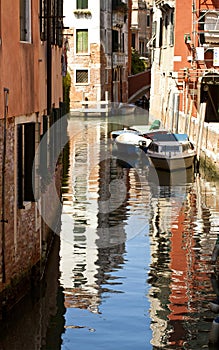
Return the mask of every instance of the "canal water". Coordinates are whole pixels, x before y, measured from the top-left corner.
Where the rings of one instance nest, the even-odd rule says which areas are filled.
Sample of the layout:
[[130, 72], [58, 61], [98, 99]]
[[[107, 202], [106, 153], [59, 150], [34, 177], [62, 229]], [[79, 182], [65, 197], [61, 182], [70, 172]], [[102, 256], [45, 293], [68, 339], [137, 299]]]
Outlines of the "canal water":
[[208, 303], [219, 295], [218, 269], [217, 263], [213, 264], [211, 258], [219, 230], [219, 183], [205, 174], [203, 170], [201, 176], [195, 175], [192, 170], [176, 172], [169, 175], [151, 168], [144, 153], [131, 157], [118, 153], [110, 137], [110, 132], [136, 123], [138, 120], [101, 118], [76, 118], [72, 116], [68, 121], [68, 131], [69, 141], [64, 150], [63, 204], [61, 233], [56, 238], [53, 253], [49, 263], [45, 285], [41, 286], [37, 297], [29, 296], [17, 308], [6, 323], [0, 339], [0, 349], [11, 350], [39, 349], [46, 350], [96, 350], [101, 349], [112, 350], [187, 349], [217, 349], [217, 346], [209, 345], [209, 335], [213, 319], [218, 315], [209, 310]]

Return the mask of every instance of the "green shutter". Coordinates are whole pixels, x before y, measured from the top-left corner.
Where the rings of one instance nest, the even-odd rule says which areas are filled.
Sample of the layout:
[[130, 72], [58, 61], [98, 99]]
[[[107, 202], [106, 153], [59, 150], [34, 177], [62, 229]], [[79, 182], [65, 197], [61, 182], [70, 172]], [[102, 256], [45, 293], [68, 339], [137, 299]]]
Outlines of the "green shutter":
[[88, 9], [88, 0], [77, 0], [77, 9]]
[[77, 34], [76, 47], [76, 52], [79, 53], [87, 53], [88, 51], [88, 30], [77, 30]]

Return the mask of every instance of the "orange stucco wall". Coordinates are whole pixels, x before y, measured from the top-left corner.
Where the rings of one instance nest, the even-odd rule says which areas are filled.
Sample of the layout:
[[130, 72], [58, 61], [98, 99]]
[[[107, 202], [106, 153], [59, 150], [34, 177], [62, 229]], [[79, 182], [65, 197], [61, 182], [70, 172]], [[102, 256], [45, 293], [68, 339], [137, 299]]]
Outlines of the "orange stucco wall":
[[[32, 43], [26, 43], [20, 42], [19, 1], [9, 0], [1, 0], [1, 12], [0, 35], [1, 40], [0, 51], [0, 65], [1, 69], [0, 80], [0, 118], [2, 118], [4, 113], [3, 88], [6, 87], [9, 89], [9, 108], [8, 112], [9, 116], [27, 115], [36, 112], [45, 112], [46, 107], [46, 69], [47, 65], [46, 60], [46, 42], [40, 42], [39, 17], [39, 1], [32, 0]], [[56, 108], [62, 99], [61, 53], [61, 48], [52, 48], [53, 56], [52, 62], [53, 66], [53, 83], [52, 102]]]
[[174, 63], [174, 70], [177, 71], [185, 67], [190, 67], [190, 65], [187, 60], [187, 56], [191, 55], [190, 54], [189, 47], [188, 49], [184, 39], [184, 34], [189, 33], [192, 35], [192, 0], [182, 0], [180, 1], [176, 1], [175, 16], [175, 36], [174, 55], [177, 56], [181, 56], [181, 61], [177, 62]]

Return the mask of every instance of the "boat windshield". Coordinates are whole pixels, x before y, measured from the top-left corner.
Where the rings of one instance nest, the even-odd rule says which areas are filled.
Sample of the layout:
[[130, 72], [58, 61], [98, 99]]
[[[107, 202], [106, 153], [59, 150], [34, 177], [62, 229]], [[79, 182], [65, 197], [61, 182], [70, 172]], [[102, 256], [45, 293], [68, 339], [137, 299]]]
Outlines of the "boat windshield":
[[178, 145], [163, 145], [165, 146], [161, 146], [160, 151], [165, 153], [169, 152], [173, 153], [177, 153], [181, 152], [181, 147]]
[[155, 133], [152, 135], [151, 133], [150, 137], [155, 141], [165, 141], [172, 142], [170, 141], [177, 142], [176, 138], [175, 138], [174, 134], [170, 133]]

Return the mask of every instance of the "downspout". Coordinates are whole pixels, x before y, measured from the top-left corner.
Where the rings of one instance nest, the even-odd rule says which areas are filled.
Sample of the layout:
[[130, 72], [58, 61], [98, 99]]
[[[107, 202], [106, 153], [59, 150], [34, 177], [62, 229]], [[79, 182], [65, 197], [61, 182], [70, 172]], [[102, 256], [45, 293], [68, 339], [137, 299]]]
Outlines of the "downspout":
[[2, 242], [2, 250], [1, 252], [2, 256], [1, 260], [2, 268], [2, 282], [4, 283], [6, 282], [5, 261], [5, 223], [9, 222], [5, 218], [5, 176], [6, 156], [6, 144], [7, 138], [6, 140], [7, 132], [6, 128], [7, 124], [8, 104], [8, 99], [9, 89], [5, 88], [4, 89], [4, 117], [3, 138], [3, 145], [2, 166], [2, 191], [1, 195], [2, 203], [2, 213], [1, 217], [2, 231], [2, 238], [1, 236]]
[[114, 98], [113, 93], [114, 89], [113, 88], [113, 0], [111, 0], [111, 42], [112, 40], [111, 45], [111, 102], [114, 102]]
[[52, 91], [52, 57], [51, 38], [51, 0], [47, 0], [47, 44], [47, 115], [51, 116], [50, 115], [51, 113], [51, 109]]

